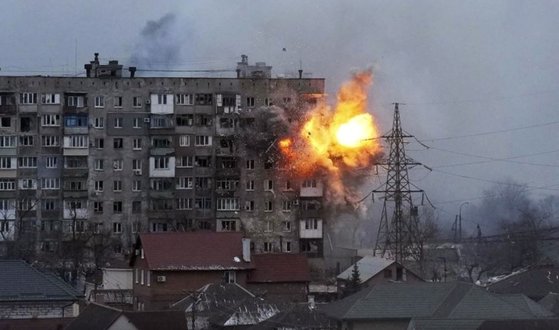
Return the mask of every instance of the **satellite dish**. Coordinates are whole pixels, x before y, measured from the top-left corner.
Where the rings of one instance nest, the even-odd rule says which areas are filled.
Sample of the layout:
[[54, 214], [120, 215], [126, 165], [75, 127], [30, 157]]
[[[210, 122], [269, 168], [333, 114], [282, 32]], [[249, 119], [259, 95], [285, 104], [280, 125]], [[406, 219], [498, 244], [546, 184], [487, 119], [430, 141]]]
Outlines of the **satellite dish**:
[[237, 263], [241, 262], [240, 258], [236, 256], [233, 258], [234, 262], [238, 262]]

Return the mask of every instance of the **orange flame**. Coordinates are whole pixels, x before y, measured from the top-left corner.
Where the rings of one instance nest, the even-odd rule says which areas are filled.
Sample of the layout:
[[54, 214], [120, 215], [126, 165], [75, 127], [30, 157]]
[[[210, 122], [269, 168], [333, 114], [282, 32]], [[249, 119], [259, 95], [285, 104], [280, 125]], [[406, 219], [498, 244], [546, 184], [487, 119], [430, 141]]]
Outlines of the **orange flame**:
[[329, 171], [328, 186], [333, 194], [339, 197], [344, 196], [347, 200], [347, 189], [341, 180], [345, 172], [351, 171], [357, 168], [366, 168], [371, 166], [373, 157], [380, 152], [380, 146], [377, 141], [378, 131], [373, 117], [367, 110], [367, 89], [372, 82], [372, 74], [368, 70], [357, 74], [340, 88], [337, 95], [337, 103], [334, 110], [324, 102], [317, 104], [308, 114], [296, 135], [279, 141], [279, 146], [292, 170], [299, 175], [305, 177], [315, 174], [322, 169]]

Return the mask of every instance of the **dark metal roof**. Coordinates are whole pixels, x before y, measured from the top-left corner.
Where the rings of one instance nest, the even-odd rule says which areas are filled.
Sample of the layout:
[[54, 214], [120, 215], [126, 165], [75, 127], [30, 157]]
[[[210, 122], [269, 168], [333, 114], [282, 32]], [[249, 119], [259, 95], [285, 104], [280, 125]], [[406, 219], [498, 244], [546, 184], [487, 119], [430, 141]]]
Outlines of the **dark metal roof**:
[[503, 279], [488, 286], [487, 289], [492, 292], [499, 293], [521, 293], [535, 300], [539, 300], [546, 296], [549, 292], [559, 293], [559, 268], [552, 266], [536, 266], [536, 267], [525, 270], [506, 277]]
[[20, 260], [0, 260], [0, 301], [75, 301], [84, 296], [54, 274], [41, 272], [25, 262]]
[[310, 266], [309, 268], [307, 257], [303, 255], [286, 253], [280, 253], [276, 254], [263, 254], [253, 255], [252, 258], [256, 268], [249, 274], [248, 282], [255, 283], [276, 283], [299, 282], [310, 282]]

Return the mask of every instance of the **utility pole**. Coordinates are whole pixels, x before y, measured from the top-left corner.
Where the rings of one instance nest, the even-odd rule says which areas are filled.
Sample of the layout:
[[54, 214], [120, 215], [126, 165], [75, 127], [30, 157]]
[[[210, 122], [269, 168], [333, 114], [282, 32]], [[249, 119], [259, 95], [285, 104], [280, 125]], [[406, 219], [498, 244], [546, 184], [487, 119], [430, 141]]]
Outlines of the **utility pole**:
[[458, 235], [459, 241], [461, 244], [462, 240], [462, 208], [465, 204], [466, 205], [470, 203], [466, 201], [466, 202], [461, 203], [459, 207], [458, 224], [458, 230], [459, 234]]
[[[412, 201], [412, 193], [424, 193], [421, 189], [410, 190], [408, 170], [411, 166], [422, 165], [407, 157], [405, 151], [405, 138], [414, 137], [404, 133], [401, 126], [399, 108], [399, 103], [394, 103], [394, 114], [392, 130], [386, 135], [382, 136], [389, 145], [389, 158], [387, 164], [387, 177], [384, 189], [372, 191], [384, 194], [384, 200], [374, 253], [385, 257], [386, 252], [400, 264], [406, 259], [417, 246], [418, 222], [418, 212]], [[393, 205], [392, 214], [389, 218], [389, 208]]]

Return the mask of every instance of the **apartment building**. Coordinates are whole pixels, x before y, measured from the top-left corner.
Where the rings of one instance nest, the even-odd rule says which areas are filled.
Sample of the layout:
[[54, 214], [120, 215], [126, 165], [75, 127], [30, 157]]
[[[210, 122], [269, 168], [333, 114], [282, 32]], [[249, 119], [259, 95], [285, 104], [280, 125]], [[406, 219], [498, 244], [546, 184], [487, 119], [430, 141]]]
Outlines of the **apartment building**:
[[265, 106], [291, 107], [300, 116], [306, 102], [311, 102], [324, 93], [324, 79], [298, 78], [271, 78], [271, 67], [259, 62], [250, 66], [245, 55], [237, 65], [236, 78], [216, 78], [137, 77], [133, 67], [124, 78], [122, 65], [115, 61], [101, 65], [96, 54], [95, 59], [85, 66], [87, 77], [0, 76], [0, 237], [0, 241], [8, 242], [25, 237], [21, 234], [32, 232], [39, 250], [45, 253], [57, 253], [70, 232], [108, 233], [122, 242], [114, 251], [127, 253], [138, 232], [207, 230], [214, 231], [239, 231], [251, 238], [253, 252], [301, 252], [313, 257], [321, 257], [324, 220], [321, 208], [324, 181], [319, 178], [295, 179], [270, 155], [275, 148], [273, 140], [264, 145], [255, 145], [245, 133], [258, 131], [258, 117]]

